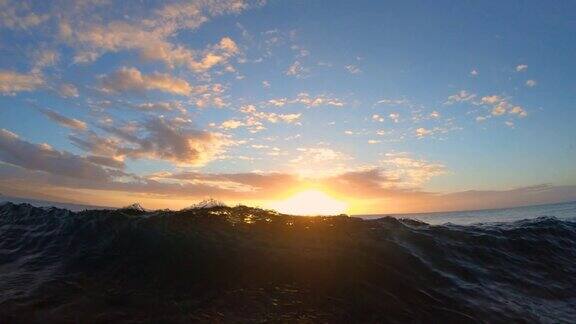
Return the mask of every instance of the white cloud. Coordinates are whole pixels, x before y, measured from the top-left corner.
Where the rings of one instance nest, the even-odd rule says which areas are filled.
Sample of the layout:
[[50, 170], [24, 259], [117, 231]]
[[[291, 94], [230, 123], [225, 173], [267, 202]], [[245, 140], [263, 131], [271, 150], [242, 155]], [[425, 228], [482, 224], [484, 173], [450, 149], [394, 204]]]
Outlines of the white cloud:
[[278, 99], [272, 99], [268, 100], [268, 103], [273, 106], [280, 107], [281, 107], [287, 104], [288, 102], [289, 101], [285, 98], [280, 98]]
[[491, 114], [495, 116], [499, 116], [505, 114], [506, 112], [506, 108], [507, 104], [505, 103], [499, 103], [492, 108]]
[[444, 103], [446, 105], [451, 105], [457, 103], [466, 102], [471, 100], [475, 98], [476, 96], [475, 94], [469, 93], [469, 92], [465, 90], [461, 90], [461, 91], [453, 95], [450, 95]]
[[497, 95], [493, 95], [489, 96], [486, 96], [482, 98], [480, 103], [486, 105], [491, 106], [491, 115], [496, 116], [501, 116], [507, 113], [513, 114], [519, 117], [527, 117], [527, 112], [520, 106], [514, 105], [507, 99]]
[[445, 166], [439, 163], [430, 162], [423, 159], [416, 159], [410, 156], [410, 154], [405, 152], [398, 153], [387, 153], [382, 161], [385, 168], [384, 174], [390, 179], [396, 179], [402, 185], [406, 187], [417, 187], [428, 181], [432, 178], [446, 173], [447, 171]]
[[508, 113], [517, 115], [520, 117], [525, 117], [527, 116], [527, 112], [520, 106], [514, 106], [513, 108], [508, 111], [510, 112]]
[[177, 101], [172, 101], [170, 102], [148, 102], [137, 104], [130, 105], [130, 107], [140, 110], [145, 111], [177, 111], [185, 115], [186, 111], [181, 102]]
[[492, 105], [495, 104], [502, 102], [504, 99], [501, 97], [496, 95], [492, 95], [490, 96], [486, 96], [481, 98], [481, 102], [484, 104]]
[[227, 120], [221, 123], [220, 127], [224, 129], [235, 129], [242, 126], [246, 126], [245, 125], [242, 121], [231, 119], [232, 120]]
[[409, 103], [410, 102], [406, 99], [382, 99], [378, 101], [377, 100], [377, 104], [390, 105], [395, 105], [399, 106], [404, 105], [408, 105]]
[[55, 122], [63, 126], [74, 129], [83, 131], [87, 129], [86, 123], [77, 119], [65, 117], [57, 112], [49, 109], [41, 109], [40, 111], [46, 116]]
[[295, 61], [292, 65], [291, 64], [285, 72], [285, 74], [289, 76], [293, 76], [297, 78], [303, 78], [307, 77], [310, 71], [309, 69], [303, 66], [302, 65], [299, 61]]
[[16, 29], [27, 30], [38, 26], [47, 21], [51, 17], [47, 14], [38, 14], [31, 11], [29, 3], [22, 1], [13, 1], [5, 0], [0, 2], [0, 27], [11, 29]]
[[521, 64], [516, 66], [516, 71], [519, 72], [523, 72], [527, 70], [528, 69], [528, 65], [524, 64]]
[[416, 135], [419, 138], [423, 138], [432, 134], [433, 134], [433, 131], [422, 127], [415, 129]]
[[57, 64], [60, 58], [60, 56], [58, 52], [54, 50], [48, 49], [44, 49], [38, 51], [34, 53], [33, 57], [34, 65], [33, 71], [40, 72], [44, 68], [53, 66]]
[[372, 116], [372, 120], [375, 121], [380, 122], [384, 122], [385, 120], [386, 119], [382, 116], [378, 114], [373, 114]]
[[533, 87], [537, 85], [537, 81], [535, 80], [529, 79], [531, 80], [527, 80], [525, 84], [526, 84], [527, 87]]
[[28, 74], [24, 74], [9, 70], [0, 71], [0, 93], [7, 95], [13, 95], [18, 92], [29, 91], [35, 90], [44, 85], [44, 80], [41, 74], [33, 73]]
[[470, 71], [470, 75], [474, 77], [479, 75], [479, 73], [477, 69], [473, 69]]
[[[342, 153], [329, 148], [319, 147], [314, 147], [310, 148], [300, 147], [297, 151], [306, 153], [310, 155], [314, 161], [328, 161], [340, 159], [349, 159]], [[307, 159], [301, 158], [303, 157], [299, 157], [294, 160], [297, 162], [305, 161]]]
[[[238, 48], [236, 44], [230, 37], [225, 37], [221, 39], [220, 43], [206, 50], [203, 57], [200, 61], [196, 61], [192, 59], [187, 59], [187, 64], [189, 68], [193, 71], [198, 72], [204, 72], [212, 68], [217, 65], [222, 64], [226, 64], [230, 58], [239, 52]], [[227, 70], [232, 72], [235, 70], [231, 66], [227, 66]]]
[[246, 127], [251, 133], [256, 133], [265, 129], [264, 122], [275, 123], [298, 124], [302, 114], [300, 113], [280, 114], [272, 112], [259, 111], [254, 105], [245, 105], [240, 108], [240, 112], [246, 115], [243, 121], [233, 120], [229, 120], [227, 124], [226, 120], [220, 127], [222, 128], [231, 129], [241, 127]]
[[78, 97], [79, 95], [78, 89], [72, 84], [61, 84], [58, 89], [58, 93], [63, 97], [67, 98], [74, 97]]
[[[239, 49], [236, 43], [229, 37], [223, 37], [218, 43], [207, 46], [201, 50], [191, 49], [181, 44], [173, 43], [174, 36], [182, 29], [196, 29], [215, 16], [231, 13], [237, 13], [251, 6], [247, 2], [236, 0], [221, 0], [217, 1], [197, 1], [185, 3], [173, 3], [156, 10], [150, 10], [146, 11], [135, 8], [133, 12], [126, 12], [124, 20], [108, 21], [101, 19], [92, 19], [91, 15], [85, 13], [78, 18], [71, 16], [60, 20], [59, 27], [59, 34], [61, 39], [68, 43], [75, 51], [74, 62], [79, 63], [93, 62], [106, 52], [134, 51], [138, 53], [142, 59], [162, 62], [171, 68], [178, 66], [187, 66], [192, 72], [203, 73], [218, 65], [224, 66], [224, 71], [234, 71], [229, 63], [230, 59], [239, 53]], [[152, 12], [152, 15], [140, 16], [141, 12]]]
[[148, 75], [143, 74], [136, 68], [123, 67], [111, 74], [101, 77], [102, 90], [106, 92], [125, 92], [151, 90], [156, 90], [181, 95], [190, 95], [192, 88], [186, 80], [175, 78], [168, 74], [160, 73], [156, 72]]
[[135, 159], [153, 159], [170, 161], [182, 166], [202, 166], [215, 158], [230, 142], [223, 135], [191, 128], [188, 121], [176, 118], [170, 119], [159, 117], [153, 117], [142, 123], [132, 123], [126, 124], [121, 127], [111, 126], [102, 126], [102, 130], [106, 131], [110, 136], [105, 138], [92, 133], [83, 137], [73, 136], [69, 137], [76, 146], [93, 154], [101, 156], [108, 156], [122, 161], [125, 157]]
[[346, 65], [345, 68], [349, 73], [354, 74], [358, 74], [362, 72], [362, 71], [358, 66], [354, 65]]
[[322, 106], [326, 106], [343, 107], [345, 104], [343, 100], [329, 96], [324, 94], [313, 96], [305, 92], [300, 92], [296, 97], [291, 99], [285, 98], [280, 98], [272, 99], [268, 100], [268, 104], [273, 106], [280, 107], [284, 106], [288, 104], [300, 104], [305, 106], [309, 108], [314, 107]]

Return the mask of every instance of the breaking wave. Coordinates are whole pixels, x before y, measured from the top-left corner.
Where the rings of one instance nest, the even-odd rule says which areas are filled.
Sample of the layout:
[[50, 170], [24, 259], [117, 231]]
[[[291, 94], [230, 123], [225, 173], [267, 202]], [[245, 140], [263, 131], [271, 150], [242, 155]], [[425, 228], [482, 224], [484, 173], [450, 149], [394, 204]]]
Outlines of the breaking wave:
[[369, 220], [347, 217], [294, 217], [252, 208], [219, 206], [175, 212], [131, 209], [72, 212], [67, 210], [8, 203], [0, 206], [0, 322], [159, 322], [226, 321], [245, 322], [266, 321], [341, 322], [572, 322], [576, 313], [576, 222], [548, 217], [514, 222], [464, 226], [452, 225], [430, 225], [418, 221], [389, 218]]

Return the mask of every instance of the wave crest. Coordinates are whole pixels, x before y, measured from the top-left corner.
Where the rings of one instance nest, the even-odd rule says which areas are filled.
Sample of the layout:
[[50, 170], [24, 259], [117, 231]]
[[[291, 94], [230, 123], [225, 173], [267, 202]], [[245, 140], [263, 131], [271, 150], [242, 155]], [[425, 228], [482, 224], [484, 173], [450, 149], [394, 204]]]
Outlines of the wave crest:
[[433, 226], [419, 221], [386, 217], [374, 221], [347, 217], [295, 217], [247, 207], [216, 207], [178, 211], [136, 212], [128, 209], [75, 212], [54, 208], [38, 208], [27, 205], [0, 205], [0, 319], [7, 321], [112, 321], [131, 320], [176, 322], [195, 320], [263, 321], [267, 320], [334, 321], [460, 321], [492, 321], [567, 322], [576, 317], [576, 227], [576, 223], [549, 217], [507, 223], [466, 226], [450, 225]]

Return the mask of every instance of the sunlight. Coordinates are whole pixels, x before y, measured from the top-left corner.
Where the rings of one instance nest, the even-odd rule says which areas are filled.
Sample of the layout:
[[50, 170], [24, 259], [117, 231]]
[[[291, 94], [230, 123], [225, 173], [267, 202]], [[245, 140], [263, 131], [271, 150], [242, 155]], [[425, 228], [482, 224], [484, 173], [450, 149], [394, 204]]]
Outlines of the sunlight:
[[347, 203], [334, 199], [322, 191], [314, 190], [307, 190], [298, 193], [284, 200], [271, 203], [269, 207], [282, 213], [296, 215], [336, 215], [344, 213], [347, 208]]

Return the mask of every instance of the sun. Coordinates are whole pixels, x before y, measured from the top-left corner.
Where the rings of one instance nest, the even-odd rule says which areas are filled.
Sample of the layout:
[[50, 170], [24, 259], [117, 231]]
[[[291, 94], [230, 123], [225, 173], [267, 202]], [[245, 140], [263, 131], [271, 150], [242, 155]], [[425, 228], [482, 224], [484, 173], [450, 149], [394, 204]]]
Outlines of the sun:
[[279, 212], [294, 215], [336, 215], [344, 213], [347, 208], [347, 203], [334, 199], [322, 191], [314, 190], [307, 190], [298, 193], [284, 200], [274, 202], [269, 204], [269, 207]]

